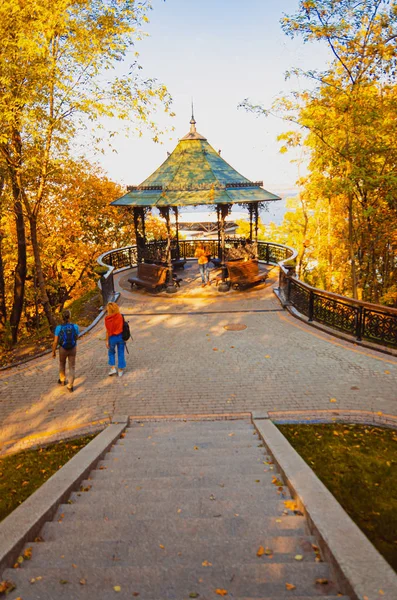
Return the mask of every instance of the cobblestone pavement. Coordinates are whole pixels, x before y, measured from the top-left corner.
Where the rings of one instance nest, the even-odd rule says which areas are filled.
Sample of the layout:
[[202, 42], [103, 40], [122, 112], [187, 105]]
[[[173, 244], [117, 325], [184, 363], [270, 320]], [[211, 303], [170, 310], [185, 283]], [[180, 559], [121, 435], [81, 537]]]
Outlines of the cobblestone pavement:
[[[131, 291], [127, 280], [130, 272], [125, 271], [116, 276], [122, 310], [128, 317], [134, 340], [128, 344], [127, 369], [123, 378], [108, 377], [107, 355], [103, 321], [78, 343], [77, 375], [74, 394], [57, 385], [58, 363], [48, 355], [0, 373], [0, 450], [11, 449], [23, 439], [79, 427], [118, 414], [134, 416], [229, 413], [250, 411], [322, 409], [354, 409], [397, 415], [397, 358], [345, 342], [305, 325], [282, 310], [272, 290], [277, 283], [276, 270], [271, 280], [249, 291], [231, 291], [225, 294], [219, 293], [215, 286], [201, 288], [196, 267], [189, 263], [181, 274], [183, 281], [177, 294], [169, 295], [164, 293], [154, 296], [142, 290]], [[226, 330], [227, 325], [243, 325], [246, 329]]]

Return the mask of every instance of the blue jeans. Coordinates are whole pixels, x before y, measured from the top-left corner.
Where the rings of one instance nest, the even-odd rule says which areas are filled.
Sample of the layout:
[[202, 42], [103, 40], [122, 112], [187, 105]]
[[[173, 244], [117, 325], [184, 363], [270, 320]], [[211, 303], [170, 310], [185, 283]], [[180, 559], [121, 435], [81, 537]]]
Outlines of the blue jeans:
[[117, 335], [109, 336], [108, 340], [109, 346], [108, 352], [109, 366], [114, 367], [115, 363], [116, 347], [117, 348], [118, 362], [118, 369], [123, 369], [126, 367], [125, 354], [125, 343], [122, 337], [121, 333]]
[[202, 283], [208, 283], [209, 279], [209, 274], [208, 265], [208, 261], [207, 263], [198, 265], [202, 280]]

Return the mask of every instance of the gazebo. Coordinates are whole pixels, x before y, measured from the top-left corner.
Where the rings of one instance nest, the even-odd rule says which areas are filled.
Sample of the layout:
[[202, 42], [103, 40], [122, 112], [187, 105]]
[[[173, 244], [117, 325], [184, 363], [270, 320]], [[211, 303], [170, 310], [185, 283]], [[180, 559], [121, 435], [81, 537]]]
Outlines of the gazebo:
[[[178, 232], [178, 208], [201, 205], [213, 205], [216, 209], [218, 228], [218, 248], [221, 261], [223, 283], [225, 279], [225, 220], [234, 204], [247, 206], [250, 218], [250, 239], [257, 242], [259, 210], [261, 204], [282, 199], [280, 197], [265, 190], [262, 181], [252, 182], [233, 169], [221, 156], [196, 129], [196, 122], [192, 113], [189, 133], [180, 139], [175, 149], [158, 169], [138, 186], [129, 186], [126, 194], [110, 204], [114, 206], [131, 207], [133, 212], [136, 240], [138, 251], [138, 263], [146, 259], [145, 214], [153, 207], [157, 208], [166, 222], [167, 232], [166, 258], [169, 271], [169, 284], [172, 284], [172, 264], [170, 211], [174, 211], [176, 226], [176, 259], [180, 258]], [[169, 285], [166, 291], [175, 291], [174, 285]], [[220, 291], [229, 287], [220, 285]]]

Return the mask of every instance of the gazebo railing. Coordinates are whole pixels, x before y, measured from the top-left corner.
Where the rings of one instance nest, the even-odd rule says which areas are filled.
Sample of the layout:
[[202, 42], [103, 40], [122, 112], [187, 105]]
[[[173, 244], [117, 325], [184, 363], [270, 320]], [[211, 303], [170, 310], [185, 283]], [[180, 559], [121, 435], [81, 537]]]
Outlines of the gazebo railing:
[[[258, 260], [264, 263], [279, 266], [279, 285], [277, 293], [284, 306], [292, 306], [302, 315], [307, 317], [309, 323], [317, 322], [355, 337], [358, 341], [365, 340], [391, 347], [397, 348], [397, 309], [389, 308], [382, 305], [368, 303], [311, 287], [297, 278], [293, 264], [287, 264], [296, 258], [297, 252], [289, 247], [271, 242], [258, 241]], [[108, 271], [100, 280], [104, 304], [114, 295], [113, 272], [137, 266], [139, 260], [136, 245], [109, 251], [100, 256], [98, 261], [101, 266], [108, 267]], [[195, 250], [200, 242], [205, 244], [213, 257], [219, 259], [218, 240], [196, 239], [195, 240], [179, 240], [179, 256], [189, 259], [194, 257]], [[234, 237], [227, 242], [239, 242]]]

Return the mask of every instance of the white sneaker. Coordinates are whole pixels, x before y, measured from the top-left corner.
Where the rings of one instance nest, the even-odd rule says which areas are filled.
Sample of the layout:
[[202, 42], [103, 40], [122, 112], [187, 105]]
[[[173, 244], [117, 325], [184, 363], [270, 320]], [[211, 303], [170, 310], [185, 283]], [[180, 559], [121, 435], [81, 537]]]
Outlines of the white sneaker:
[[116, 374], [117, 372], [116, 368], [114, 367], [112, 367], [109, 372], [108, 375], [111, 376]]
[[119, 370], [118, 372], [118, 376], [121, 377], [123, 376], [123, 370]]

